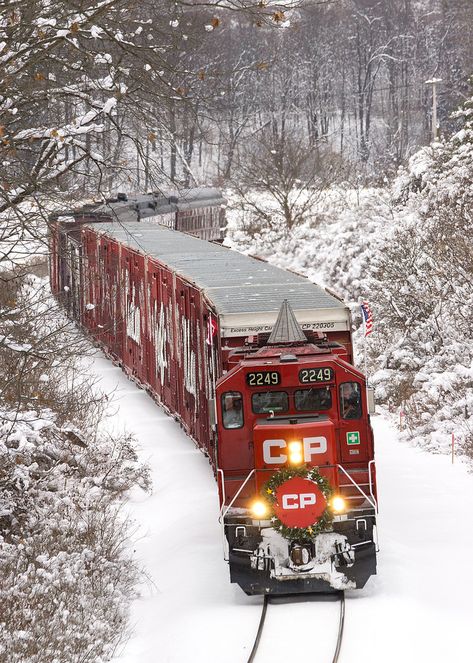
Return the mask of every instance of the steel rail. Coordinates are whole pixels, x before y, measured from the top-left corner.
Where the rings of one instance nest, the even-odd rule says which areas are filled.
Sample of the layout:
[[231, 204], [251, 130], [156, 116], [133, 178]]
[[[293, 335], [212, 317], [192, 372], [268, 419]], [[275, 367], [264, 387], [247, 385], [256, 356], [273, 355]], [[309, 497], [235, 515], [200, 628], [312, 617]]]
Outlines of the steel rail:
[[[336, 646], [334, 655], [332, 659], [332, 663], [338, 663], [342, 643], [345, 617], [345, 596], [343, 591], [339, 591], [338, 594], [340, 601], [340, 607], [339, 622]], [[256, 655], [261, 638], [265, 622], [266, 615], [269, 602], [269, 595], [264, 595], [264, 601], [261, 615], [255, 640], [249, 657], [246, 663], [253, 663]]]
[[263, 607], [258, 628], [256, 637], [253, 646], [252, 650], [248, 659], [247, 663], [253, 663], [259, 644], [263, 630], [264, 625], [266, 616], [267, 608], [269, 601], [269, 595], [264, 595]]
[[339, 627], [336, 647], [332, 663], [338, 663], [341, 647], [343, 635], [345, 615], [345, 596], [344, 591], [340, 591], [339, 594], [340, 602], [340, 606]]

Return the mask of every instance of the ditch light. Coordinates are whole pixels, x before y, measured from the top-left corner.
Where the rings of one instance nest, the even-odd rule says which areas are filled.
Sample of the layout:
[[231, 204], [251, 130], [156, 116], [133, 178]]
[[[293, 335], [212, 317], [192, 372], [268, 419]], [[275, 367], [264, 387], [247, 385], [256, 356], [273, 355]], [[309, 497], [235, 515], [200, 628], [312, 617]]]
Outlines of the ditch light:
[[254, 502], [253, 502], [250, 508], [251, 512], [255, 518], [261, 519], [262, 518], [267, 514], [268, 510], [267, 505], [262, 501], [258, 500]]

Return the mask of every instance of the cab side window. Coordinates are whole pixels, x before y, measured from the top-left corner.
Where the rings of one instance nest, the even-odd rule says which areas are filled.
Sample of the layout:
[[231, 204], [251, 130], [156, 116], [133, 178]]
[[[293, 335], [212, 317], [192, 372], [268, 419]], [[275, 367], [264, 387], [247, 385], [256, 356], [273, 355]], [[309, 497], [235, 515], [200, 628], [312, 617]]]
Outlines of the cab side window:
[[356, 382], [346, 382], [341, 384], [339, 388], [340, 398], [340, 409], [341, 417], [348, 420], [359, 419], [362, 415], [361, 392], [361, 386]]
[[240, 392], [230, 391], [223, 394], [221, 398], [223, 426], [226, 429], [237, 429], [242, 427], [244, 422], [243, 413], [243, 407], [242, 396]]

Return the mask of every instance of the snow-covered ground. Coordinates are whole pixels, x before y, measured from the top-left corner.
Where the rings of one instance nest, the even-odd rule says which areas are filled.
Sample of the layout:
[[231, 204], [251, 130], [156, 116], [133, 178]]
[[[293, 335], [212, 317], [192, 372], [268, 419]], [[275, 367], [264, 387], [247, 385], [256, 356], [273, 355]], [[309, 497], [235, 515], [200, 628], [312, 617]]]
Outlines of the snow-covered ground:
[[[96, 356], [92, 369], [101, 376], [103, 390], [115, 391], [110, 406], [110, 427], [135, 433], [141, 458], [151, 465], [155, 491], [150, 498], [137, 490], [127, 507], [136, 523], [134, 550], [149, 578], [132, 608], [132, 636], [113, 663], [243, 663], [251, 650], [263, 599], [245, 596], [241, 590], [229, 583], [226, 565], [223, 561], [215, 485], [208, 462], [170, 416], [166, 415], [146, 394], [126, 379], [122, 372], [101, 356]], [[382, 416], [372, 418], [376, 434], [380, 509], [380, 539], [379, 574], [361, 591], [347, 593], [345, 633], [340, 663], [453, 663], [470, 660], [473, 578], [468, 557], [473, 549], [473, 478], [462, 464], [452, 465], [448, 456], [430, 454], [397, 442], [396, 433]], [[313, 660], [330, 662], [335, 643], [338, 615], [336, 603], [303, 600], [289, 605], [270, 605], [257, 663], [298, 660], [310, 652]]]

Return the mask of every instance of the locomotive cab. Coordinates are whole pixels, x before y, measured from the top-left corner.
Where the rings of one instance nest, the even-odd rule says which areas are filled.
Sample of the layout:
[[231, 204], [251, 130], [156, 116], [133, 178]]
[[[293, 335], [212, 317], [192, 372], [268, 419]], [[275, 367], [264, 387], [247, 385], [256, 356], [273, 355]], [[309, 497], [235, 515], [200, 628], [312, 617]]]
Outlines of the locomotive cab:
[[375, 519], [377, 510], [374, 465], [373, 436], [369, 420], [365, 377], [344, 359], [342, 350], [314, 345], [299, 335], [297, 340], [272, 343], [248, 355], [218, 381], [216, 390], [218, 430], [217, 460], [222, 522], [232, 582], [237, 582], [248, 594], [329, 591], [363, 586], [376, 569]]

